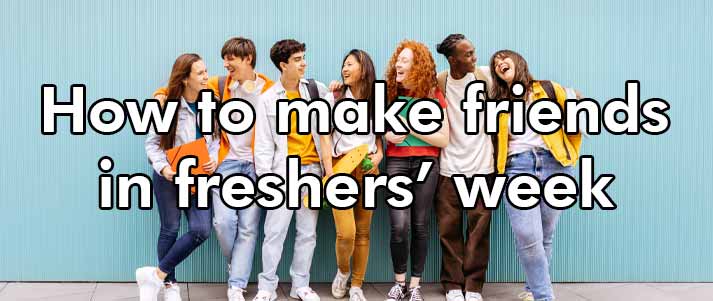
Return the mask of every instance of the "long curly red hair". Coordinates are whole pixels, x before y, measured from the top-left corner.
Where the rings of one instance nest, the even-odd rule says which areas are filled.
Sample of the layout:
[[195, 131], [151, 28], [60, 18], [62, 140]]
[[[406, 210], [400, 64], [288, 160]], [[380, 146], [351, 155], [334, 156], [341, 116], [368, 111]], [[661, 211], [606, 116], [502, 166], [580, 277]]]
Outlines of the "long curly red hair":
[[[437, 84], [436, 77], [436, 67], [435, 62], [428, 48], [425, 44], [412, 40], [404, 40], [398, 44], [396, 49], [390, 58], [385, 75], [387, 86], [387, 93], [388, 101], [392, 101], [398, 96], [406, 96], [418, 98], [423, 98], [430, 97], [433, 93], [433, 91]], [[401, 84], [396, 82], [396, 70], [395, 66], [400, 52], [406, 48], [411, 49], [414, 55], [412, 66], [407, 77], [404, 81], [408, 86], [415, 87], [407, 91]]]

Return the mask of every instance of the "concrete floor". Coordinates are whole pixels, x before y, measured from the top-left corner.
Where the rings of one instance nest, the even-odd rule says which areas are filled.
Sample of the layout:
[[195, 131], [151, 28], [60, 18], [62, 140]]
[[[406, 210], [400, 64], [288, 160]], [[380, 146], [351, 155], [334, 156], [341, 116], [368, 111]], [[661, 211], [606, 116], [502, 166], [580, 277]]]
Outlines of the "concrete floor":
[[[713, 283], [559, 283], [554, 286], [557, 299], [565, 301], [589, 300], [624, 301], [644, 300], [649, 301], [680, 300], [684, 301], [713, 300]], [[138, 289], [134, 283], [44, 283], [0, 282], [0, 300], [138, 300]], [[182, 300], [226, 300], [226, 285], [210, 283], [185, 283], [181, 285]], [[522, 289], [522, 283], [490, 283], [485, 286], [483, 294], [486, 300], [496, 301], [519, 300], [516, 296]], [[381, 301], [390, 287], [391, 283], [367, 284], [364, 289], [367, 299], [374, 301]], [[445, 300], [439, 284], [424, 284], [423, 291], [425, 300]], [[333, 300], [330, 293], [330, 284], [326, 283], [313, 284], [314, 288], [324, 301]], [[282, 283], [278, 292], [280, 300], [288, 300], [289, 283]], [[250, 284], [246, 298], [250, 301], [256, 292], [256, 284]]]

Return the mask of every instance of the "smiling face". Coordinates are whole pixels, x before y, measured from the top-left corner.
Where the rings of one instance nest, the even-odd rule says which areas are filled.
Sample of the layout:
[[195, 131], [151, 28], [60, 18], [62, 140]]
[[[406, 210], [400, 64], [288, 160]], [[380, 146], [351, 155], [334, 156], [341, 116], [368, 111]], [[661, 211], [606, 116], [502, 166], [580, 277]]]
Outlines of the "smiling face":
[[229, 54], [223, 58], [224, 62], [224, 66], [229, 73], [232, 79], [240, 80], [251, 79], [251, 76], [254, 71], [251, 62], [252, 59], [250, 55], [242, 58]]
[[413, 51], [409, 48], [404, 48], [398, 56], [395, 66], [396, 74], [396, 82], [401, 84], [405, 86], [405, 80], [408, 76], [413, 64], [413, 60], [414, 56]]
[[185, 86], [186, 91], [198, 92], [203, 89], [207, 89], [208, 75], [207, 68], [202, 60], [198, 60], [191, 65], [191, 71], [188, 77], [182, 81]]
[[290, 56], [287, 62], [281, 62], [280, 64], [282, 71], [283, 76], [287, 78], [294, 79], [300, 79], [304, 76], [307, 65], [305, 57], [305, 52], [297, 52]]
[[459, 42], [456, 45], [453, 55], [448, 58], [450, 65], [456, 68], [460, 71], [464, 73], [471, 73], [475, 71], [475, 64], [477, 61], [477, 57], [475, 53], [475, 49], [471, 42], [465, 39]]
[[515, 77], [515, 64], [512, 58], [508, 57], [497, 57], [494, 59], [494, 63], [495, 71], [496, 75], [510, 85]]
[[359, 63], [354, 55], [349, 55], [344, 62], [342, 69], [342, 78], [345, 85], [350, 86], [357, 86], [362, 79], [362, 67], [360, 63]]

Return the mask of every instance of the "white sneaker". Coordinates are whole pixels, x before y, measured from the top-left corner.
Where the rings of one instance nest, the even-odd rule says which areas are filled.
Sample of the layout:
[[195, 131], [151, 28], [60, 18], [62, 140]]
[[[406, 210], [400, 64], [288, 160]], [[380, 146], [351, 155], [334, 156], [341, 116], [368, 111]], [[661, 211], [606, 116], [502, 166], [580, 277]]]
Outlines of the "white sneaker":
[[303, 301], [320, 301], [320, 296], [309, 287], [303, 287], [301, 288], [295, 289], [293, 288], [290, 293], [290, 297], [295, 299], [299, 299]]
[[533, 301], [535, 300], [533, 294], [530, 292], [523, 292], [519, 294], [518, 297], [519, 298], [523, 301]]
[[274, 291], [272, 292], [263, 290], [259, 290], [255, 297], [254, 296], [253, 301], [274, 301], [277, 299], [277, 295]]
[[364, 295], [362, 289], [359, 287], [351, 287], [349, 291], [350, 298], [349, 301], [367, 301], [367, 300]]
[[167, 301], [180, 301], [182, 300], [180, 294], [180, 289], [179, 285], [175, 283], [171, 283], [170, 286], [164, 288], [164, 300]]
[[238, 287], [234, 287], [232, 286], [228, 288], [227, 292], [227, 296], [229, 301], [245, 301], [244, 295], [243, 297], [244, 290]]
[[156, 301], [161, 288], [164, 284], [162, 280], [158, 276], [156, 273], [156, 267], [142, 267], [135, 270], [136, 281], [139, 287], [139, 301]]
[[347, 291], [347, 284], [349, 276], [349, 274], [342, 274], [338, 269], [334, 279], [332, 283], [331, 290], [333, 297], [339, 299], [343, 298], [346, 295]]
[[446, 300], [449, 301], [465, 301], [465, 299], [462, 291], [460, 290], [449, 290], [446, 295]]
[[465, 301], [483, 301], [483, 298], [481, 294], [476, 292], [466, 292], [465, 297]]

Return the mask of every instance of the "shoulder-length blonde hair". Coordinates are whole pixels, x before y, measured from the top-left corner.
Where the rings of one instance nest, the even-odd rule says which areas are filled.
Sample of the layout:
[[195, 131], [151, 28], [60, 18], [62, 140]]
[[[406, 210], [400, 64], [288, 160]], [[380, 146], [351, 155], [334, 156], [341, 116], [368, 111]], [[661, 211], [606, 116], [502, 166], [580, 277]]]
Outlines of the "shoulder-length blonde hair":
[[[385, 75], [387, 86], [387, 93], [388, 101], [392, 101], [400, 95], [421, 98], [430, 97], [434, 88], [437, 84], [436, 77], [436, 66], [433, 57], [425, 44], [412, 40], [405, 40], [400, 42], [391, 57], [389, 61]], [[404, 81], [409, 86], [414, 87], [407, 91], [401, 84], [396, 82], [396, 70], [395, 66], [401, 51], [406, 48], [412, 49], [413, 55], [413, 59], [412, 66], [407, 77]], [[403, 93], [409, 93], [405, 95]]]

